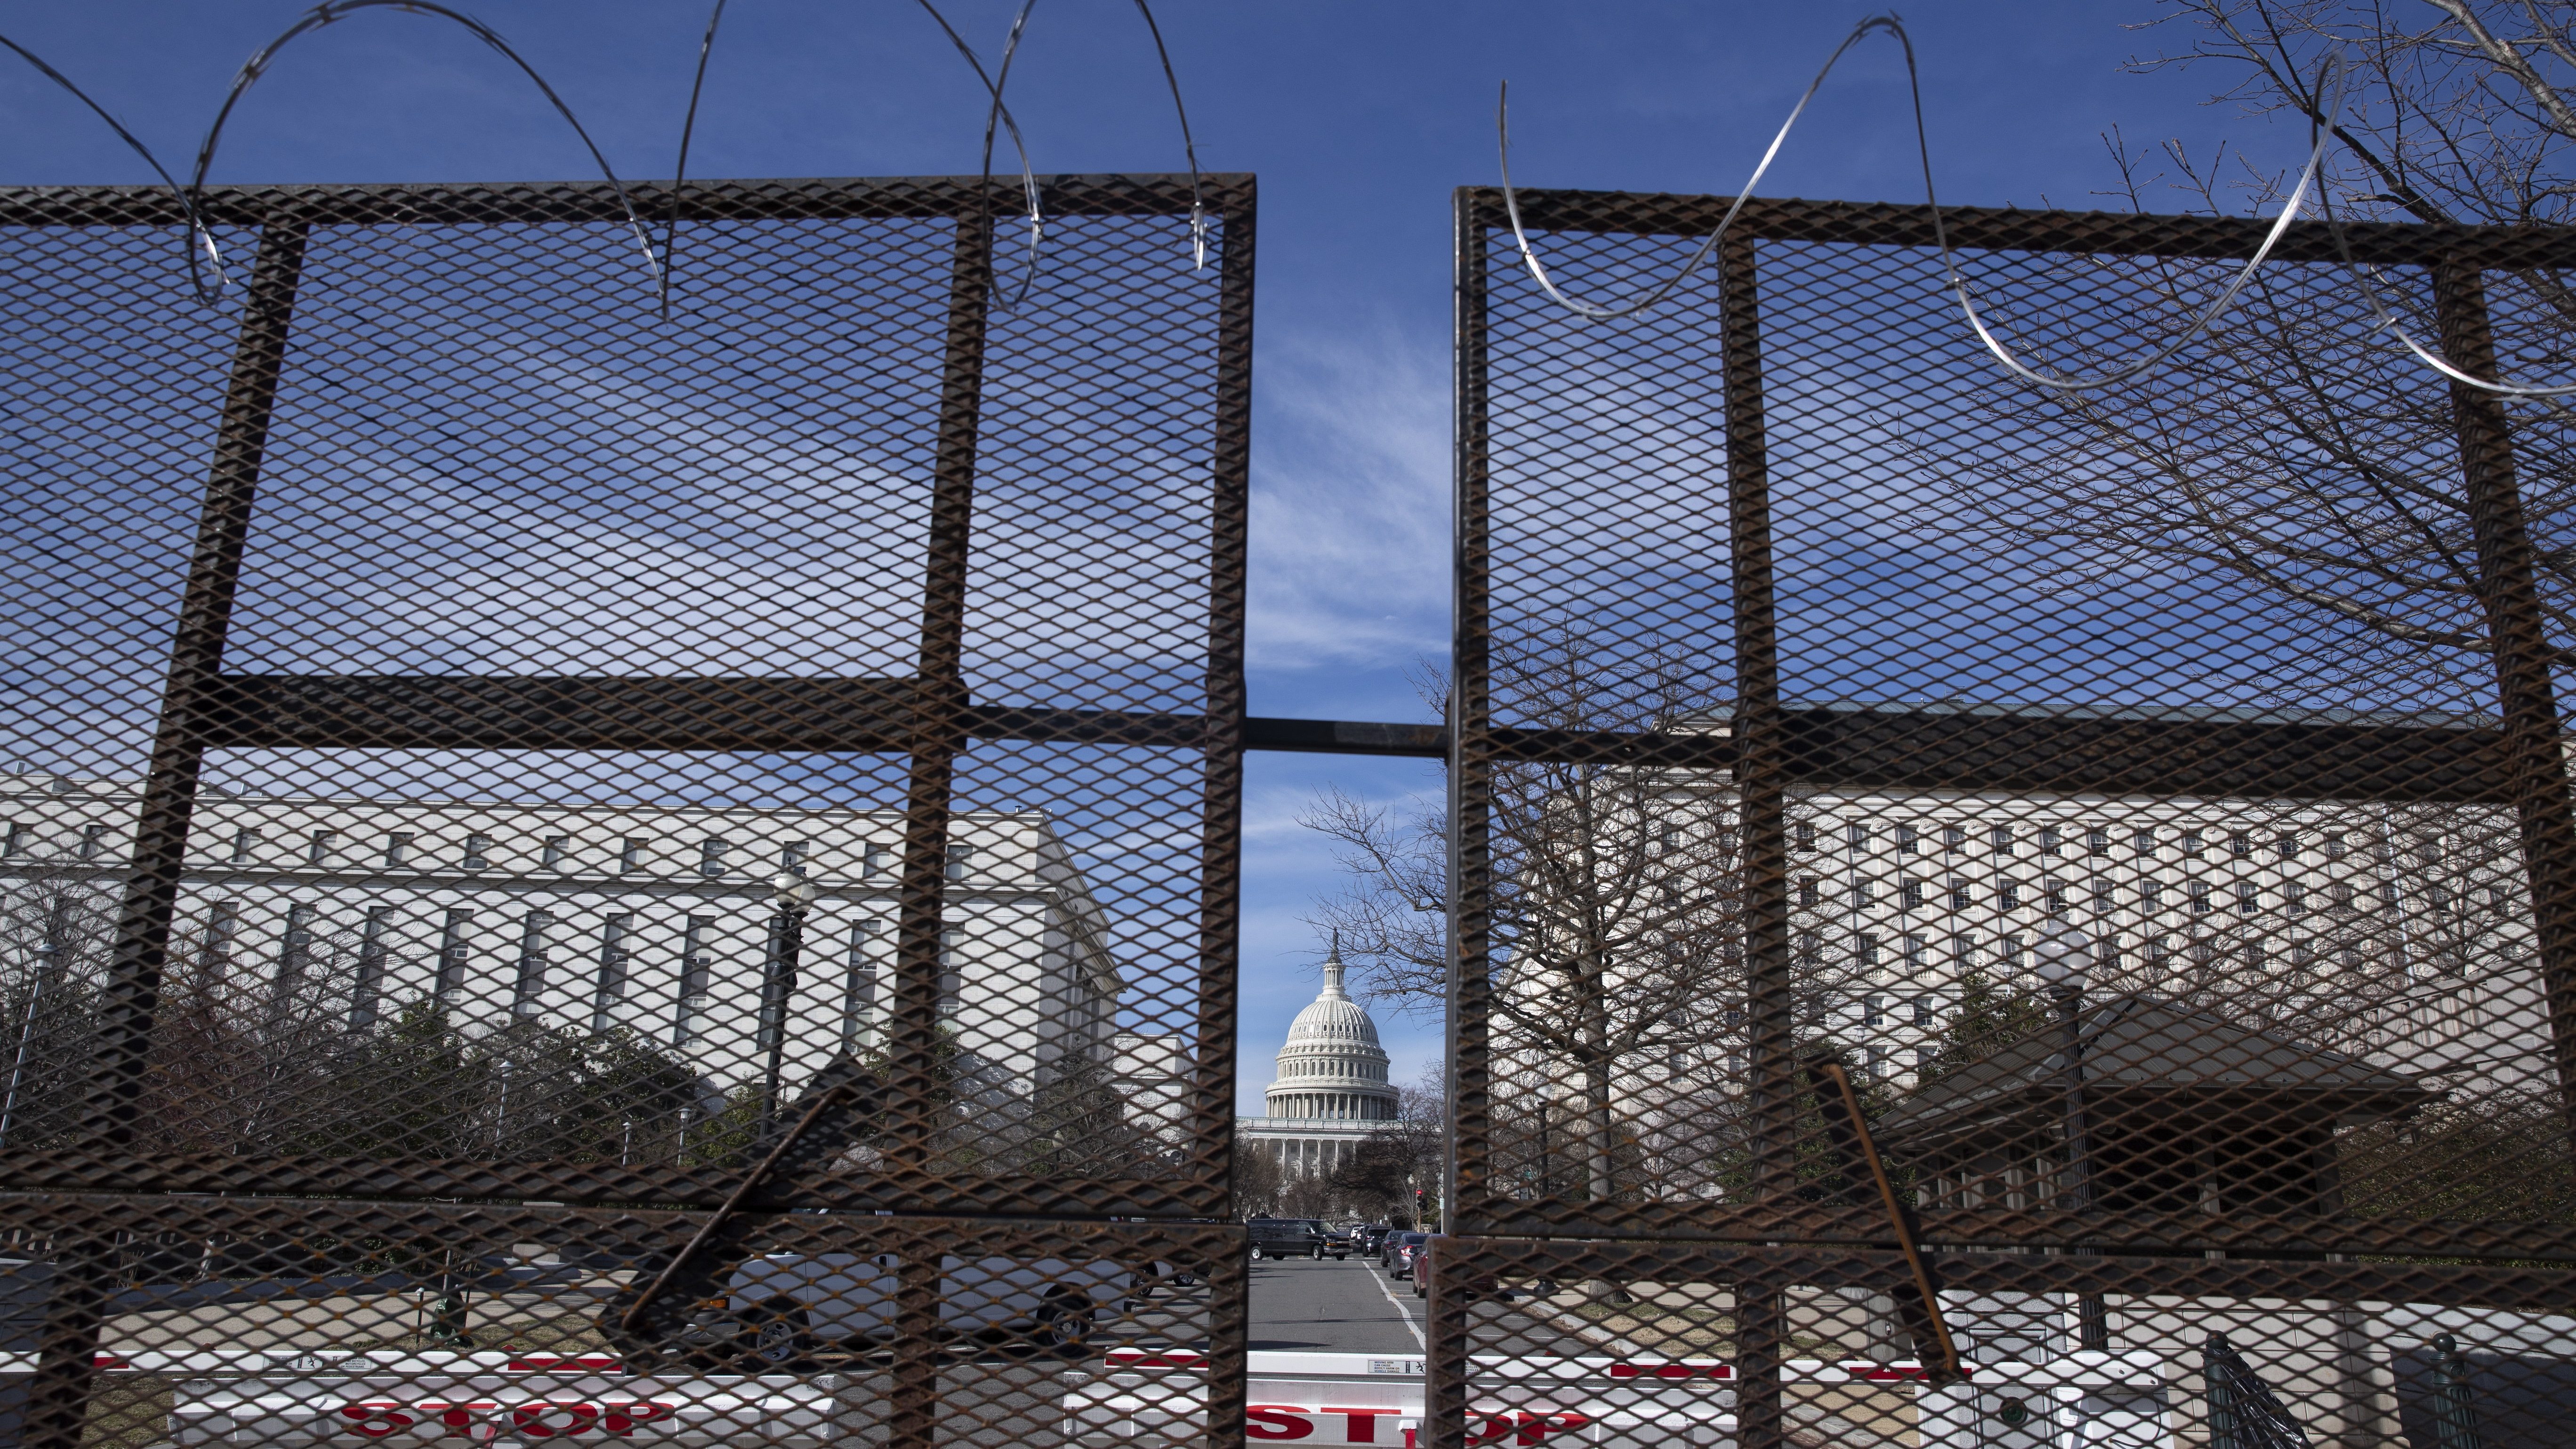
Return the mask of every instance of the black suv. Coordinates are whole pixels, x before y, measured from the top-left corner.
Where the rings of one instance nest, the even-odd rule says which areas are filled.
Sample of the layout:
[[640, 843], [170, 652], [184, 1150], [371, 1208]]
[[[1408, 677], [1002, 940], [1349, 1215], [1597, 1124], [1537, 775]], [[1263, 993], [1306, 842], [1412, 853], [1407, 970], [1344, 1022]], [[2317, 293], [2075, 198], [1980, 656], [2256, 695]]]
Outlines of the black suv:
[[1319, 1258], [1323, 1257], [1325, 1236], [1320, 1224], [1310, 1220], [1266, 1217], [1247, 1218], [1252, 1256], [1276, 1258], [1300, 1257]]

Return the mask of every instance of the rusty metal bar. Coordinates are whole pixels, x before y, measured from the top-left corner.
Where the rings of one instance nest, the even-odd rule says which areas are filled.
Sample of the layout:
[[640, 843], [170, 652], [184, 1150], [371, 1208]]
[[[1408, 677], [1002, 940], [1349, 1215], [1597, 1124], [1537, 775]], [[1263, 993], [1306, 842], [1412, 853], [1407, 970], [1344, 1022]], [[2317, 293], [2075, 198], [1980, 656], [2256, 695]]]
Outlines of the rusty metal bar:
[[[140, 1102], [204, 754], [205, 694], [220, 668], [239, 582], [243, 546], [254, 506], [309, 232], [302, 220], [281, 217], [262, 232], [174, 636], [109, 970], [81, 1136], [92, 1151], [116, 1152], [129, 1141]], [[31, 1388], [25, 1442], [33, 1449], [78, 1449], [86, 1424], [108, 1277], [107, 1265], [88, 1260], [107, 1251], [107, 1238], [84, 1235], [56, 1266], [56, 1289], [48, 1306], [39, 1374]]]
[[[2271, 225], [2263, 219], [2157, 214], [1944, 206], [1939, 215], [1953, 247], [2095, 255], [2242, 260], [2254, 255]], [[2354, 259], [2371, 264], [2428, 265], [2447, 255], [2489, 269], [2576, 266], [2576, 241], [2555, 228], [2348, 222], [2343, 225]], [[1532, 232], [1693, 237], [1713, 231], [1733, 204], [1731, 196], [1590, 191], [1520, 190], [1523, 223]], [[1728, 236], [1748, 239], [1925, 248], [1938, 244], [1933, 211], [1923, 204], [1748, 197]], [[2270, 255], [2274, 262], [2341, 262], [2333, 231], [2320, 221], [2290, 225]], [[1498, 215], [1502, 204], [1499, 188], [1471, 188], [1479, 202]]]
[[[1746, 1029], [1751, 1058], [1747, 1119], [1752, 1196], [1769, 1199], [1793, 1192], [1796, 1079], [1786, 788], [1767, 439], [1763, 409], [1759, 290], [1755, 246], [1748, 237], [1732, 237], [1720, 246], [1719, 282], [1736, 702], [1733, 730], [1740, 753], [1733, 778], [1744, 839]], [[1740, 1442], [1747, 1449], [1775, 1449], [1785, 1433], [1780, 1380], [1786, 1325], [1777, 1294], [1753, 1290], [1739, 1298]]]
[[[2559, 652], [2548, 635], [2538, 599], [2532, 547], [2516, 482], [2512, 437], [2505, 407], [2497, 395], [2452, 382], [2449, 393], [2477, 559], [2479, 600], [2486, 617], [2503, 725], [2502, 748], [2518, 822], [2560, 1089], [2566, 1110], [2576, 1116], [2576, 815], [2571, 814], [2564, 731], [2550, 673]], [[2432, 268], [2442, 347], [2455, 364], [2474, 375], [2495, 376], [2497, 366], [2482, 277], [2476, 265], [2449, 258]]]
[[[946, 882], [955, 758], [964, 744], [961, 711], [968, 697], [960, 666], [968, 584], [993, 246], [991, 228], [981, 217], [962, 213], [957, 216], [946, 357], [943, 371], [918, 671], [923, 696], [912, 751], [899, 895], [899, 916], [893, 1014], [891, 1163], [900, 1177], [928, 1176], [936, 1150]], [[937, 1263], [905, 1259], [899, 1280], [889, 1442], [903, 1449], [928, 1449], [936, 1437], [939, 1413]]]
[[[1226, 1207], [1235, 1208], [1232, 1166], [1239, 972], [1242, 831], [1241, 802], [1248, 688], [1244, 673], [1247, 579], [1254, 286], [1253, 203], [1247, 186], [1245, 198], [1226, 215], [1220, 285], [1214, 449], [1211, 460], [1213, 586], [1210, 597], [1201, 850], [1198, 1050], [1189, 1110], [1200, 1137], [1219, 1143], [1224, 1156], [1201, 1170], [1221, 1186]], [[1222, 1282], [1210, 1280], [1211, 1344], [1207, 1423], [1214, 1442], [1244, 1423], [1250, 1276], [1239, 1268]]]
[[[1477, 1231], [1492, 1203], [1489, 1044], [1492, 861], [1490, 848], [1491, 764], [1484, 750], [1491, 709], [1489, 667], [1489, 258], [1486, 215], [1469, 188], [1454, 194], [1453, 397], [1453, 640], [1448, 718], [1447, 808], [1449, 817], [1448, 926], [1450, 973], [1446, 1036], [1449, 1136], [1444, 1160], [1446, 1225], [1452, 1233]], [[1425, 1437], [1432, 1449], [1461, 1449], [1465, 1442], [1469, 1344], [1463, 1332], [1432, 1337], [1427, 1345]]]

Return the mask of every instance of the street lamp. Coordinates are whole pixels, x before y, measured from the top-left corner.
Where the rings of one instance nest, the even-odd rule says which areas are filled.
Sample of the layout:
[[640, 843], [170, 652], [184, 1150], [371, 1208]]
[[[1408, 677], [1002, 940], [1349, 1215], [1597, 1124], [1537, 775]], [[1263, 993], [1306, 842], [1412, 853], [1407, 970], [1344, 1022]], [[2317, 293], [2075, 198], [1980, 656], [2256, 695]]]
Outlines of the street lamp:
[[764, 1136], [775, 1117], [780, 1096], [787, 1008], [795, 986], [805, 915], [819, 894], [817, 887], [800, 873], [785, 870], [774, 877], [769, 947], [762, 987], [756, 1045], [766, 1053], [760, 1116]]
[[1538, 1115], [1540, 1162], [1540, 1197], [1553, 1195], [1553, 1176], [1550, 1137], [1549, 1109], [1556, 1097], [1558, 1089], [1554, 1080], [1542, 1081], [1538, 1088]]
[[[2068, 1158], [2069, 1198], [2076, 1214], [2088, 1214], [2094, 1204], [2082, 1053], [2081, 1018], [2086, 977], [2097, 959], [2094, 944], [2086, 935], [2064, 919], [2052, 919], [2043, 929], [2035, 951], [2035, 972], [2056, 1006], [2062, 1037], [2061, 1052], [2066, 1083], [2063, 1113]], [[2107, 1316], [2100, 1294], [2078, 1294], [2079, 1346], [2086, 1349], [2107, 1349]], [[2078, 1248], [2077, 1256], [2096, 1256], [2096, 1250]]]

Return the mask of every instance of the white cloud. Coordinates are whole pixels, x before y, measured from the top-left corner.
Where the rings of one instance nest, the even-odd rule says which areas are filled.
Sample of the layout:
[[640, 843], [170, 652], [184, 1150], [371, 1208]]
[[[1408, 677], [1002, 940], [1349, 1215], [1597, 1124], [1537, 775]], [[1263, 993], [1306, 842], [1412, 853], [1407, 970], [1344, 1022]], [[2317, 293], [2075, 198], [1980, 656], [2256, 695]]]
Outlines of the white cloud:
[[1263, 356], [1263, 444], [1253, 476], [1249, 654], [1255, 668], [1283, 669], [1341, 665], [1400, 665], [1447, 651], [1450, 429], [1446, 354], [1384, 330], [1362, 337], [1306, 336]]

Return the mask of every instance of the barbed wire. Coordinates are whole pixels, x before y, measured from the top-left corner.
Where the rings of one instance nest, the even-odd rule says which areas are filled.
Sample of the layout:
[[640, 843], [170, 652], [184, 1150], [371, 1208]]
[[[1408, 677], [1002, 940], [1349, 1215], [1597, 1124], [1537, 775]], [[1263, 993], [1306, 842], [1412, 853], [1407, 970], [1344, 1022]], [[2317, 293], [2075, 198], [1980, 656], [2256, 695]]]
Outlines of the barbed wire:
[[[711, 56], [729, 0], [715, 0], [702, 38], [674, 165], [671, 197], [658, 250], [628, 187], [568, 103], [495, 29], [433, 0], [324, 0], [252, 55], [238, 71], [199, 149], [192, 175], [183, 186], [144, 143], [93, 97], [32, 51], [3, 35], [0, 42], [98, 116], [156, 173], [178, 201], [189, 232], [189, 282], [200, 303], [217, 306], [236, 285], [219, 241], [203, 217], [204, 188], [228, 119], [289, 43], [369, 9], [388, 9], [446, 19], [461, 26], [524, 73], [573, 131], [615, 193], [665, 319], [670, 316], [674, 262], [690, 152]], [[990, 206], [992, 152], [997, 129], [1008, 134], [1018, 154], [1028, 233], [1027, 254], [1017, 286], [1006, 295], [997, 274], [992, 295], [1005, 311], [1023, 303], [1035, 281], [1045, 228], [1042, 197], [1026, 140], [1003, 99], [1008, 76], [1035, 0], [1023, 0], [1012, 26], [998, 71], [992, 72], [931, 0], [917, 0], [974, 71], [990, 99], [983, 143], [984, 226], [994, 224]], [[1207, 224], [1202, 174], [1175, 69], [1147, 0], [1133, 0], [1147, 25], [1179, 119], [1192, 184], [1191, 241], [1195, 269], [1206, 268]]]
[[2460, 385], [2508, 397], [2547, 401], [2576, 396], [2576, 384], [2539, 384], [2476, 377], [2415, 336], [2382, 297], [2368, 269], [2355, 259], [2343, 220], [2334, 210], [2331, 186], [2320, 180], [2333, 136], [2333, 120], [2343, 109], [2353, 63], [2341, 46], [2327, 52], [2305, 109], [2310, 121], [2309, 156], [2258, 249], [2221, 292], [2165, 345], [2126, 367], [2089, 377], [2071, 377], [2026, 365], [1993, 333], [1978, 305], [1977, 290], [1963, 273], [1949, 237], [1934, 181], [1916, 56], [1902, 21], [1890, 15], [1864, 18], [1838, 45], [1806, 88], [1717, 226], [1678, 270], [1631, 301], [1606, 306], [1569, 297], [1548, 273], [1528, 235], [1511, 175], [1507, 82], [1498, 101], [1497, 128], [1505, 206], [1520, 259], [1536, 284], [1554, 302], [1586, 320], [1605, 321], [1637, 315], [1658, 304], [1707, 261], [1749, 200], [1835, 64], [1855, 45], [1872, 33], [1887, 33], [1903, 47], [1926, 198], [1945, 275], [1966, 323], [1996, 362], [2012, 375], [2039, 386], [2067, 393], [2107, 389], [2142, 377], [2195, 341], [2229, 310], [2269, 257], [2315, 188], [2320, 213], [2347, 273], [2376, 320], [2375, 330], [2389, 334], [2423, 366]]

